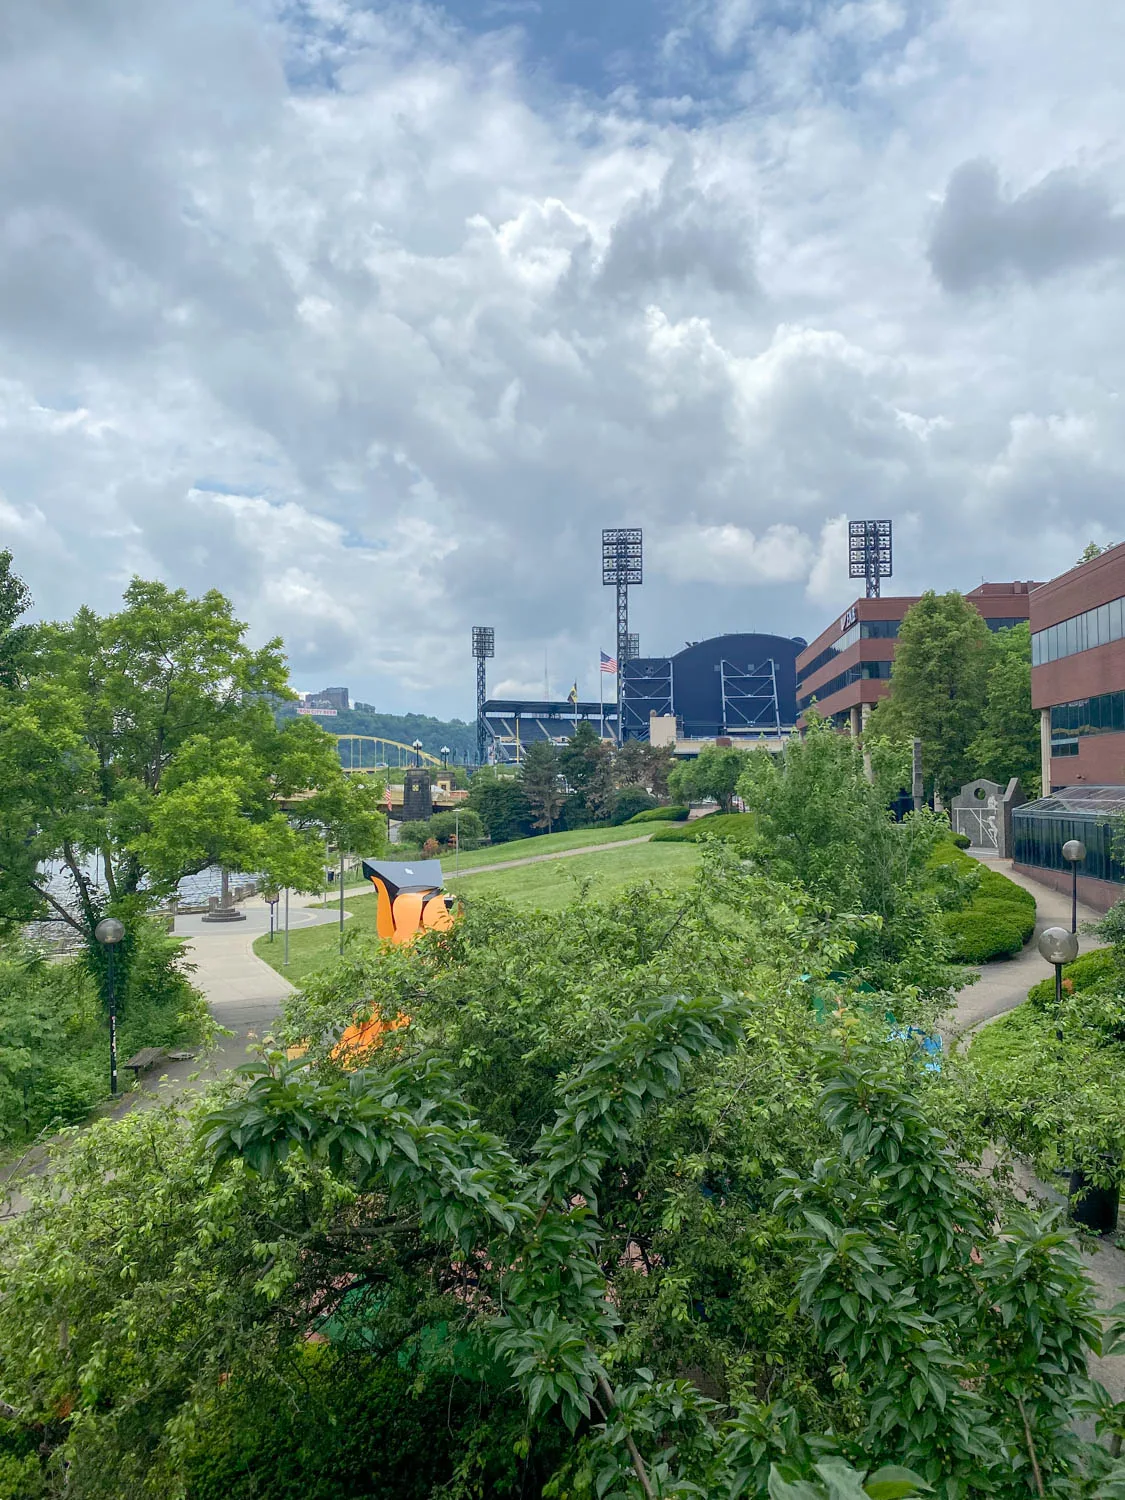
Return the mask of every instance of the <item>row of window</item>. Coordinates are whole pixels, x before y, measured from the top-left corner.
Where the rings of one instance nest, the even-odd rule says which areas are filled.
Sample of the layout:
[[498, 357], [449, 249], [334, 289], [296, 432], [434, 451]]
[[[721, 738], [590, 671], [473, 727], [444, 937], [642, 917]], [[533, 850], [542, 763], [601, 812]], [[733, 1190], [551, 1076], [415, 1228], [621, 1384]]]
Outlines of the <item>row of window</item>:
[[823, 700], [843, 688], [859, 680], [874, 679], [889, 679], [891, 675], [892, 663], [888, 661], [870, 661], [854, 665], [836, 677], [822, 684], [814, 691], [798, 697], [797, 702], [798, 711], [803, 712], [815, 700]]
[[[897, 620], [870, 620], [856, 623], [807, 663], [798, 670], [797, 681], [799, 685], [838, 654], [862, 639], [894, 639], [898, 636], [901, 622]], [[1002, 618], [986, 618], [986, 626], [994, 632], [1026, 622], [1021, 618]]]
[[1082, 818], [1068, 818], [1016, 808], [1013, 814], [1013, 831], [1014, 859], [1017, 864], [1069, 871], [1071, 867], [1062, 857], [1062, 846], [1068, 839], [1079, 839], [1086, 845], [1087, 855], [1080, 868], [1080, 874], [1100, 879], [1122, 881], [1125, 877], [1125, 868], [1112, 855], [1112, 827], [1107, 823], [1098, 823]]
[[798, 685], [810, 675], [860, 639], [892, 639], [897, 637], [901, 621], [896, 620], [873, 620], [857, 622], [797, 672]]
[[1106, 733], [1125, 732], [1125, 689], [1053, 706], [1050, 712], [1052, 736], [1082, 736]]
[[1125, 634], [1125, 598], [1119, 598], [1032, 634], [1032, 666], [1039, 666], [1123, 638]]

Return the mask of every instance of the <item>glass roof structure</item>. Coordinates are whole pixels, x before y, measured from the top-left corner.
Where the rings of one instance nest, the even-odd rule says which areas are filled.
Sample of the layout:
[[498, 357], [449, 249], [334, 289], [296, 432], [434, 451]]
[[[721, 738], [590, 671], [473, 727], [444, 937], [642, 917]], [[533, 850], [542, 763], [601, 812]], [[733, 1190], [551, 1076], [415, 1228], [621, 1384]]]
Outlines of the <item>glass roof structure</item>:
[[1069, 871], [1071, 867], [1062, 857], [1062, 846], [1069, 839], [1080, 839], [1086, 846], [1087, 854], [1078, 871], [1079, 875], [1117, 883], [1125, 882], [1122, 841], [1115, 837], [1115, 824], [1125, 813], [1125, 785], [1090, 785], [1068, 787], [1014, 809], [1012, 815], [1013, 856], [1016, 863], [1026, 866]]

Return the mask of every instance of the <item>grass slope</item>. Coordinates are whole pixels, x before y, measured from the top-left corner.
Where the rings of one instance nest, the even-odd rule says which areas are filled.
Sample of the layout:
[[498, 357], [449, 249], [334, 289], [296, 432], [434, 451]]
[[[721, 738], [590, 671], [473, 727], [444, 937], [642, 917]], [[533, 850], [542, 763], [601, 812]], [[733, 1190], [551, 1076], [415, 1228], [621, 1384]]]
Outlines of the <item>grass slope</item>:
[[[463, 852], [460, 861], [463, 870], [475, 869], [513, 860], [556, 853], [606, 843], [613, 843], [651, 836], [654, 830], [652, 825], [643, 825], [604, 825], [518, 840]], [[455, 855], [447, 853], [442, 855], [443, 872], [448, 876], [454, 871]], [[393, 847], [386, 857], [391, 859], [423, 857], [414, 850], [408, 854]]]
[[[640, 844], [628, 849], [606, 851], [511, 869], [445, 877], [447, 888], [470, 900], [478, 896], [500, 897], [519, 907], [548, 911], [557, 910], [576, 898], [581, 882], [590, 881], [590, 900], [609, 901], [624, 887], [648, 878], [668, 887], [688, 884], [698, 863], [698, 851], [690, 846]], [[266, 935], [254, 942], [254, 952], [296, 985], [309, 974], [338, 954], [339, 929], [333, 924], [290, 933], [290, 967], [282, 967], [283, 943], [279, 937], [271, 945]], [[345, 900], [345, 909], [351, 913], [346, 929], [375, 935], [376, 901], [364, 895]]]

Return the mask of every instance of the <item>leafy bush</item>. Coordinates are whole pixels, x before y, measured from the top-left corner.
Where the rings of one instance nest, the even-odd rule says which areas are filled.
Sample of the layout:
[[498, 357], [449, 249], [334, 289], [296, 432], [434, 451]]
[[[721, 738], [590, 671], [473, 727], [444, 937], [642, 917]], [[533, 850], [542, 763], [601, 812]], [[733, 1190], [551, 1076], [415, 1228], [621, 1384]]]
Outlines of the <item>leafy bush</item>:
[[965, 850], [971, 847], [971, 839], [966, 835], [955, 831], [951, 836], [952, 843], [959, 849]]
[[628, 820], [631, 823], [656, 822], [682, 822], [688, 819], [690, 810], [687, 806], [681, 805], [655, 807], [637, 814]]
[[947, 837], [935, 850], [930, 859], [931, 868], [939, 875], [946, 871], [954, 871], [947, 879], [955, 888], [950, 900], [963, 901], [964, 895], [956, 895], [957, 884], [964, 891], [964, 877], [972, 876], [974, 880], [967, 904], [945, 911], [942, 919], [955, 962], [978, 964], [994, 959], [1015, 956], [1033, 933], [1036, 919], [1036, 902], [1033, 894], [1007, 877], [965, 854]]
[[1026, 921], [1019, 908], [1002, 902], [976, 903], [966, 910], [943, 913], [942, 922], [951, 945], [951, 956], [954, 961], [969, 964], [980, 964], [997, 958], [1014, 956], [1020, 952], [1029, 933]]
[[611, 820], [614, 825], [620, 825], [631, 821], [637, 816], [649, 811], [658, 810], [657, 799], [646, 788], [638, 786], [625, 786], [618, 791], [615, 798], [613, 815]]
[[721, 813], [717, 812], [692, 821], [661, 829], [653, 835], [653, 842], [663, 841], [676, 842], [697, 842], [709, 838], [717, 838], [731, 843], [747, 845], [754, 834], [757, 823], [753, 814]]
[[[108, 1091], [108, 1035], [95, 977], [84, 956], [53, 964], [16, 947], [0, 953], [0, 1144], [15, 1144], [46, 1130], [80, 1121]], [[144, 1046], [168, 1047], [197, 1040], [209, 1025], [205, 1004], [190, 982], [180, 942], [167, 938], [154, 924], [141, 921], [133, 933], [128, 973], [118, 998], [118, 1052], [122, 1059]]]
[[[365, 1500], [427, 1500], [451, 1481], [459, 1460], [475, 1446], [481, 1386], [440, 1371], [415, 1370], [407, 1359], [375, 1360], [324, 1345], [301, 1348], [293, 1361], [301, 1397], [281, 1382], [264, 1383], [247, 1375], [234, 1375], [194, 1433], [184, 1469], [191, 1500], [257, 1500], [265, 1493], [273, 1500], [343, 1500], [361, 1494]], [[497, 1497], [521, 1495], [530, 1475], [513, 1448], [526, 1423], [514, 1400], [508, 1443], [498, 1441], [504, 1428], [493, 1432], [489, 1449], [474, 1454], [486, 1492]], [[541, 1485], [561, 1456], [558, 1438], [546, 1450], [547, 1469], [538, 1476]], [[494, 1421], [504, 1398], [497, 1392], [488, 1393]]]
[[[1114, 951], [1111, 947], [1097, 949], [1079, 956], [1072, 964], [1064, 965], [1062, 973], [1064, 988], [1069, 985], [1068, 993], [1075, 993], [1097, 988], [1115, 979], [1117, 974]], [[1055, 982], [1053, 973], [1029, 988], [1028, 999], [1035, 1008], [1053, 1007], [1055, 1000]]]
[[459, 838], [461, 849], [474, 849], [484, 841], [485, 835], [484, 825], [479, 815], [467, 806], [457, 811], [448, 811], [435, 814], [428, 822], [428, 836], [444, 847], [452, 845], [454, 838]]
[[977, 895], [979, 900], [999, 901], [1024, 908], [1034, 914], [1036, 910], [1036, 899], [1032, 893], [999, 872], [985, 867], [981, 872]]

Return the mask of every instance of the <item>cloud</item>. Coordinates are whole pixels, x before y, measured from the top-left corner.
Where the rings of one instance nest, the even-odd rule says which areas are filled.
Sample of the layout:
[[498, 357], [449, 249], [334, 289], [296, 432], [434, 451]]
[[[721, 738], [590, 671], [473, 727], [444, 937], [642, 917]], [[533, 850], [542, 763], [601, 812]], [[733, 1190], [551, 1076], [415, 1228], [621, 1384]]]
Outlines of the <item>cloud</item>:
[[[1114, 535], [1125, 463], [1125, 284], [1054, 272], [1115, 255], [1125, 113], [1115, 77], [1125, 18], [1094, 0], [993, 0], [988, 7], [844, 0], [810, 8], [713, 0], [620, 13], [612, 34], [637, 31], [611, 93], [574, 83], [591, 41], [583, 7], [501, 10], [364, 0], [201, 0], [188, 11], [129, 0], [3, 7], [0, 16], [0, 288], [0, 527], [46, 616], [113, 607], [132, 571], [229, 592], [257, 637], [282, 633], [301, 684], [336, 681], [386, 708], [472, 713], [471, 625], [497, 628], [496, 682], [538, 683], [543, 665], [597, 697], [596, 653], [613, 642], [613, 601], [597, 566], [603, 525], [642, 524], [649, 549], [645, 583], [631, 598], [632, 624], [653, 653], [720, 631], [754, 628], [813, 637], [849, 593], [841, 517], [889, 516], [896, 522], [896, 589], [966, 586], [980, 577], [1049, 577], [1061, 534]], [[1011, 276], [1037, 282], [1016, 320], [992, 286]], [[1002, 161], [1005, 180], [1040, 185], [1013, 197], [969, 162]], [[543, 47], [565, 30], [570, 72], [560, 85]]]
[[773, 525], [760, 535], [733, 524], [677, 527], [659, 537], [653, 550], [655, 567], [676, 582], [698, 582], [731, 585], [754, 583], [789, 583], [803, 579], [807, 572], [813, 549], [809, 538], [795, 526], [783, 523]]
[[1103, 186], [1065, 171], [1054, 171], [1016, 197], [1002, 195], [998, 168], [986, 159], [964, 162], [952, 175], [930, 237], [928, 253], [933, 272], [947, 292], [967, 292], [1014, 274], [1034, 283], [1068, 269], [1122, 255], [1125, 250], [1125, 214], [1115, 211]]
[[757, 290], [749, 223], [745, 208], [717, 190], [701, 188], [690, 165], [679, 161], [670, 168], [656, 191], [643, 194], [616, 222], [598, 277], [603, 288], [611, 292], [633, 291], [662, 282], [702, 281], [719, 293], [750, 295]]

